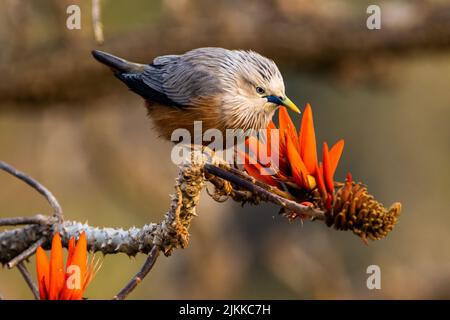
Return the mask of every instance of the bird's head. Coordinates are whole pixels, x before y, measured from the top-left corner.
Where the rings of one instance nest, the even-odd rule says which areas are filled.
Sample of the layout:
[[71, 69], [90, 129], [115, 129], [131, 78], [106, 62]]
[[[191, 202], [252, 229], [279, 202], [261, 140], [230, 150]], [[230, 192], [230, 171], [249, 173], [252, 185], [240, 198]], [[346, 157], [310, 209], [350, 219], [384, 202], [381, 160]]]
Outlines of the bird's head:
[[297, 106], [286, 96], [284, 82], [281, 74], [275, 63], [271, 60], [260, 55], [252, 51], [233, 51], [233, 56], [226, 64], [224, 72], [229, 74], [225, 79], [226, 94], [224, 94], [223, 101], [225, 118], [232, 122], [228, 124], [233, 128], [250, 129], [261, 129], [266, 128], [276, 109], [280, 106], [284, 106], [298, 113], [301, 113]]

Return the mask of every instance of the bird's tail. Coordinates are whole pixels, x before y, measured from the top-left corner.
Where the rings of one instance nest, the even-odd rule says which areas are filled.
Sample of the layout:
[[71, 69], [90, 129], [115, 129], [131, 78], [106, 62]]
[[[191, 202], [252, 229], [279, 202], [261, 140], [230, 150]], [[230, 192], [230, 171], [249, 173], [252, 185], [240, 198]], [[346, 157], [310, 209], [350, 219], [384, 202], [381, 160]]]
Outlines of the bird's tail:
[[128, 88], [145, 99], [157, 102], [173, 105], [178, 105], [176, 102], [172, 101], [164, 94], [148, 86], [143, 79], [144, 72], [147, 65], [130, 62], [126, 60], [105, 52], [93, 49], [92, 54], [95, 59], [105, 65], [111, 68], [117, 78], [127, 85]]
[[145, 65], [131, 62], [121, 58], [105, 52], [97, 50], [93, 50], [92, 53], [93, 56], [96, 60], [109, 67], [116, 73], [140, 73], [144, 71]]

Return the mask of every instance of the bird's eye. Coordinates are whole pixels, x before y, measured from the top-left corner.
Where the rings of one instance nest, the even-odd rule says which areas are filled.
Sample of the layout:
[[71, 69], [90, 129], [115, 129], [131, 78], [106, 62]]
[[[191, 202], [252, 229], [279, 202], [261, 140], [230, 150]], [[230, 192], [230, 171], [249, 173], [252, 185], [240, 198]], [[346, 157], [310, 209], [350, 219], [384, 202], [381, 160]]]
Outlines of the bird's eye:
[[256, 87], [256, 91], [257, 93], [262, 95], [263, 93], [264, 95], [265, 91], [262, 87], [257, 86], [259, 87]]

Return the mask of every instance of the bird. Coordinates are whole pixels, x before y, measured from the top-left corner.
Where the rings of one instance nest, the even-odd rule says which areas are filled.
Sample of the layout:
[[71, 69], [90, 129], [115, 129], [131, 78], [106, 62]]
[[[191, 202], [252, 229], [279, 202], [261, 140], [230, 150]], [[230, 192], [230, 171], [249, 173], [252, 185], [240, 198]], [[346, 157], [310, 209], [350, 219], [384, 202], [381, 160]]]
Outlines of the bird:
[[224, 134], [227, 129], [253, 130], [266, 129], [279, 106], [284, 106], [300, 114], [299, 108], [285, 95], [285, 87], [282, 75], [274, 61], [251, 50], [232, 50], [216, 47], [205, 47], [191, 50], [183, 54], [157, 56], [149, 65], [132, 62], [103, 51], [93, 50], [92, 55], [96, 60], [110, 68], [116, 77], [122, 81], [129, 89], [144, 98], [149, 117], [153, 120], [154, 126], [160, 136], [169, 140], [176, 129], [186, 129], [193, 135], [195, 121], [202, 121], [202, 130], [217, 129]]

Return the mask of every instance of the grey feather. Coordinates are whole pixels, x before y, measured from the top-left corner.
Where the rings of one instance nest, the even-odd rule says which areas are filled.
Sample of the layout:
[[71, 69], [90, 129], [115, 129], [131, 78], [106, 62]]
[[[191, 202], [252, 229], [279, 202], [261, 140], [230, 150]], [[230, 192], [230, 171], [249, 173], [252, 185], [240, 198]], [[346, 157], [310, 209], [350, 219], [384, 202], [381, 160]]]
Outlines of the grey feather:
[[[111, 67], [117, 74], [118, 78], [124, 82], [134, 91], [146, 98], [150, 99], [157, 92], [179, 105], [189, 105], [195, 102], [198, 98], [213, 96], [224, 92], [231, 86], [235, 85], [237, 73], [246, 78], [247, 81], [254, 81], [253, 77], [257, 75], [264, 80], [274, 77], [282, 78], [274, 62], [252, 51], [227, 50], [222, 48], [209, 47], [192, 50], [182, 55], [168, 55], [156, 57], [150, 65], [135, 64], [101, 51], [93, 51], [94, 57], [99, 61]], [[150, 90], [146, 95], [144, 83]]]
[[170, 99], [182, 105], [188, 105], [194, 102], [200, 97], [204, 97], [213, 96], [225, 92], [228, 86], [236, 85], [236, 75], [249, 75], [247, 81], [251, 81], [253, 75], [252, 70], [257, 70], [256, 72], [265, 80], [275, 77], [282, 78], [274, 62], [252, 51], [241, 51], [210, 47], [208, 48], [201, 48], [190, 51], [182, 55], [168, 55], [155, 58], [152, 64], [146, 67], [142, 77], [143, 82], [154, 90], [161, 92]]

